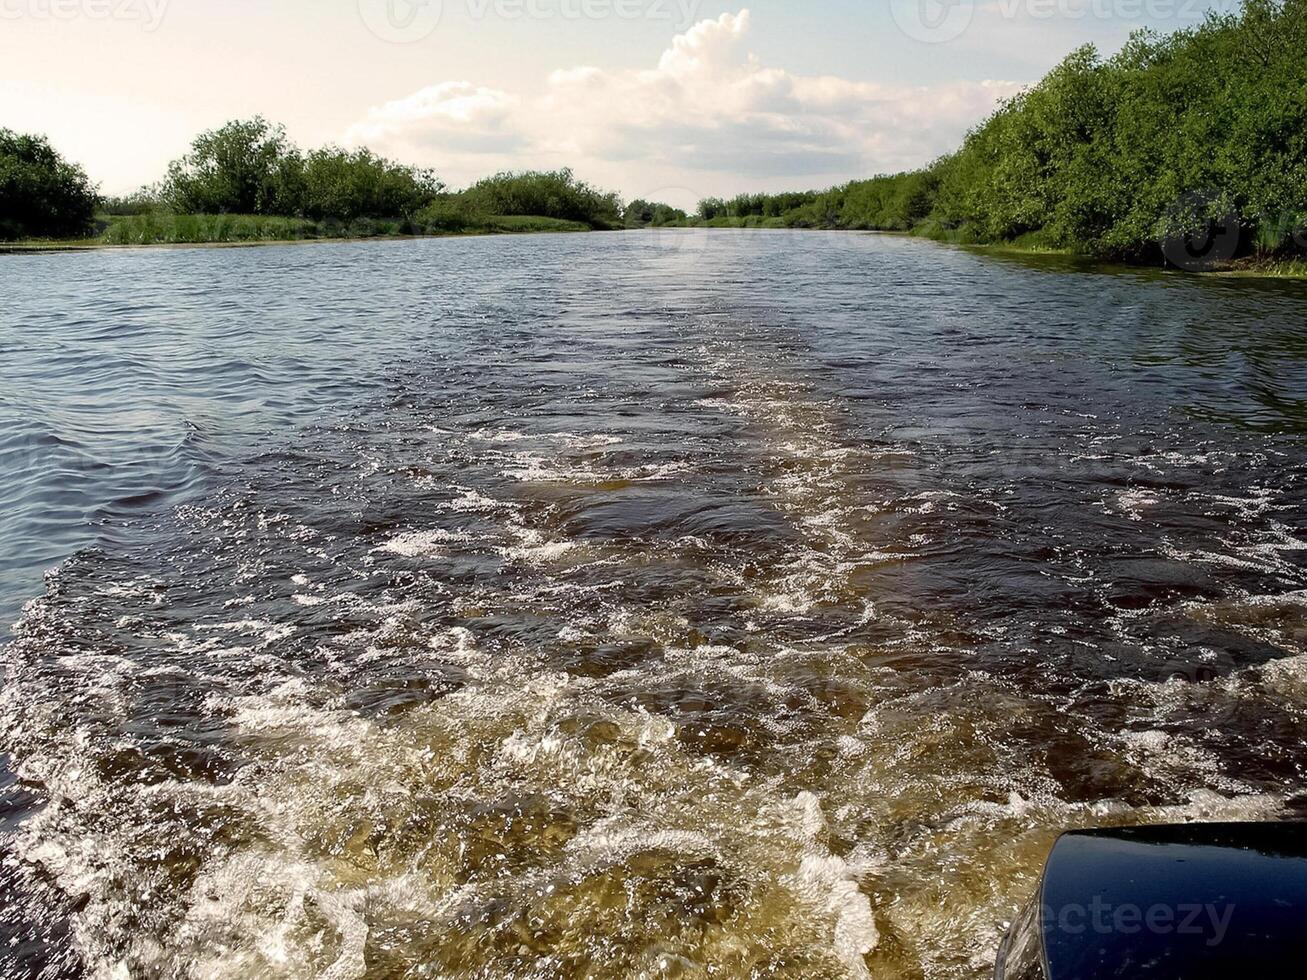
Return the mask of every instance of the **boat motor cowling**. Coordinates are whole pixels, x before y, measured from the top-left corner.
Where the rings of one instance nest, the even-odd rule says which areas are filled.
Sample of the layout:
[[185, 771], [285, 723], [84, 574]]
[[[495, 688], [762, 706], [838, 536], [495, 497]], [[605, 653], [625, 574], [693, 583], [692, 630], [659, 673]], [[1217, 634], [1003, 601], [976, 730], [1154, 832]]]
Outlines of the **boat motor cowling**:
[[1066, 833], [1056, 842], [1047, 861], [1038, 893], [1011, 927], [999, 951], [995, 980], [1222, 980], [1300, 975], [1307, 966], [1307, 823], [1263, 823], [1139, 827]]

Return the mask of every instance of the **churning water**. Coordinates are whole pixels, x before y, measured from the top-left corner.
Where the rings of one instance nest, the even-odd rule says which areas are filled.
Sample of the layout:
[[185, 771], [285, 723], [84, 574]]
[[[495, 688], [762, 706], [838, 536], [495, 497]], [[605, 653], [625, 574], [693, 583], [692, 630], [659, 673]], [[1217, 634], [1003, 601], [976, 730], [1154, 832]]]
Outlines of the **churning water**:
[[1000, 260], [908, 240], [859, 235], [679, 232], [9, 257], [0, 262], [0, 605], [14, 626], [0, 698], [5, 973], [16, 976], [562, 978], [567, 977], [980, 978], [1056, 832], [1070, 827], [1193, 819], [1276, 818], [1302, 811], [1307, 783], [1307, 294], [1298, 288]]

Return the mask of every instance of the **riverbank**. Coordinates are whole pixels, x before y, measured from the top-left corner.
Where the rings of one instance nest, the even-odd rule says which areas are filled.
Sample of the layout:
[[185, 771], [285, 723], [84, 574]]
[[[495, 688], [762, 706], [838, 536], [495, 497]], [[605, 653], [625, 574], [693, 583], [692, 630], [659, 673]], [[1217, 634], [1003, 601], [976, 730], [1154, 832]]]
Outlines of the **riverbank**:
[[0, 243], [0, 253], [75, 251], [120, 247], [165, 246], [240, 246], [324, 242], [537, 233], [572, 233], [596, 230], [582, 222], [531, 215], [480, 216], [476, 222], [459, 227], [424, 227], [400, 220], [362, 220], [346, 224], [285, 217], [241, 215], [183, 215], [147, 214], [127, 216], [102, 216], [97, 236], [75, 239], [31, 239]]
[[1307, 6], [1248, 1], [1239, 12], [1210, 18], [1195, 28], [1133, 38], [1118, 55], [1103, 57], [1091, 46], [1079, 47], [1036, 84], [1003, 103], [953, 151], [920, 169], [871, 177], [820, 190], [749, 193], [700, 201], [698, 219], [711, 227], [892, 229], [962, 245], [1048, 245], [1095, 259], [1235, 275], [1301, 278], [1307, 259], [1307, 201], [1299, 175], [1307, 148], [1284, 137], [1307, 129], [1302, 103], [1281, 98], [1307, 82], [1300, 51]]
[[[1046, 246], [1033, 235], [1010, 241], [987, 243], [967, 240], [960, 236], [948, 234], [926, 225], [909, 230], [850, 228], [831, 226], [795, 227], [779, 217], [719, 217], [707, 221], [696, 221], [663, 226], [667, 228], [855, 233], [925, 240], [986, 254], [1061, 257], [1080, 260], [1091, 266], [1145, 269], [1159, 267], [1153, 263], [1084, 254], [1071, 249]], [[1251, 255], [1200, 269], [1186, 269], [1171, 265], [1164, 266], [1170, 270], [1207, 276], [1307, 280], [1307, 260], [1269, 256]]]
[[[1162, 267], [1177, 272], [1190, 272], [1202, 276], [1299, 280], [1307, 280], [1307, 260], [1289, 259], [1270, 257], [1247, 256], [1201, 269], [1184, 269], [1171, 265]], [[958, 243], [939, 238], [900, 232], [876, 232], [907, 237], [927, 237], [934, 241], [984, 253], [1029, 256], [1056, 256], [1081, 259], [1089, 264], [1141, 269], [1158, 267], [1145, 263], [1085, 256], [1071, 250], [1015, 243]]]

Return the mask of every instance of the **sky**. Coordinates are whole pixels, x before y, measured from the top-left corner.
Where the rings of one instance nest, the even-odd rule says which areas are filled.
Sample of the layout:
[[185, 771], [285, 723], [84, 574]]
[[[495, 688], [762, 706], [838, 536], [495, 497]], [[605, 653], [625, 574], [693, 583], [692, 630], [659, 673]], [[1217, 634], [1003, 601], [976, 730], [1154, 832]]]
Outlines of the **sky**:
[[299, 145], [363, 145], [407, 163], [431, 167], [453, 188], [502, 169], [572, 167], [578, 176], [630, 198], [641, 197], [687, 206], [704, 197], [752, 191], [826, 187], [846, 180], [918, 166], [949, 150], [1002, 99], [1015, 94], [1084, 42], [1110, 54], [1140, 27], [1166, 31], [1195, 26], [1209, 9], [1229, 9], [1235, 0], [653, 0], [0, 0], [0, 127], [46, 134], [62, 153], [83, 165], [105, 193], [120, 194], [157, 180], [197, 133], [233, 118], [260, 114], [283, 125]]

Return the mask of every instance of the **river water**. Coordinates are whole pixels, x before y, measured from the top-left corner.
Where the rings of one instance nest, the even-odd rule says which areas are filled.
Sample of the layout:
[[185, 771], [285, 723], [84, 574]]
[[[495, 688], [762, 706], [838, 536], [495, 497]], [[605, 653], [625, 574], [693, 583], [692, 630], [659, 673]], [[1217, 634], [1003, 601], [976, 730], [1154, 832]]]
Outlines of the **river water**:
[[0, 256], [0, 606], [12, 627], [0, 698], [4, 976], [562, 978], [567, 977], [982, 978], [1053, 837], [1065, 828], [1159, 821], [1287, 818], [1307, 808], [1307, 288], [1000, 258], [872, 234], [691, 232]]

